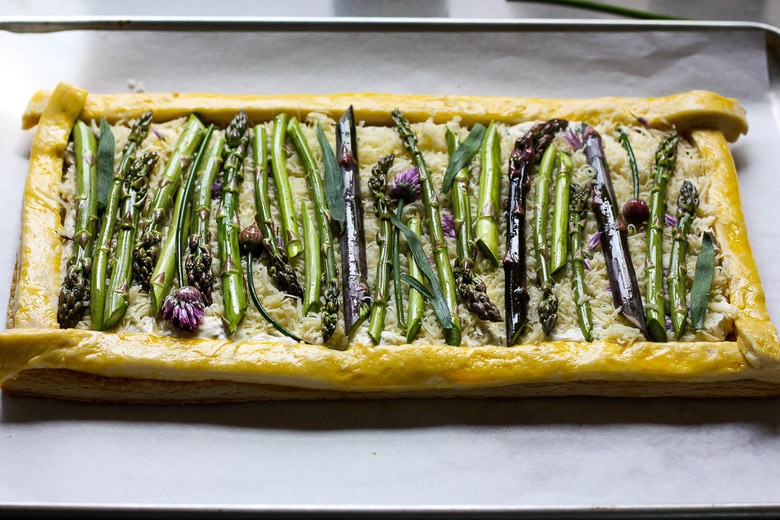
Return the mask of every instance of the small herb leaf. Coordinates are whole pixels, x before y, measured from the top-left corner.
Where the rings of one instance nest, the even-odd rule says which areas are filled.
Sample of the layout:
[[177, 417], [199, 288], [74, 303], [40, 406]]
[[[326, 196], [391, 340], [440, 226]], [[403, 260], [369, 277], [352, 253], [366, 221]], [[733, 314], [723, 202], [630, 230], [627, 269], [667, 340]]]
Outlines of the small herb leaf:
[[321, 124], [317, 123], [317, 138], [321, 148], [322, 152], [324, 167], [324, 185], [326, 202], [332, 218], [338, 223], [339, 235], [344, 228], [344, 224], [346, 219], [346, 213], [342, 189], [342, 181], [337, 161], [332, 148], [325, 136]]
[[98, 144], [97, 163], [97, 202], [99, 211], [103, 211], [105, 207], [109, 191], [113, 182], [114, 166], [115, 140], [114, 136], [109, 124], [103, 119], [101, 119], [100, 136]]
[[[465, 140], [459, 145], [452, 156], [444, 176], [442, 184], [442, 193], [447, 193], [451, 188], [458, 172], [466, 166], [480, 148], [486, 129], [482, 124], [476, 123], [472, 128]], [[447, 131], [451, 132], [448, 127]]]
[[709, 233], [705, 233], [702, 238], [702, 245], [697, 260], [691, 294], [690, 314], [694, 329], [699, 330], [703, 327], [706, 312], [708, 305], [710, 292], [714, 274], [714, 265], [715, 255], [713, 242]]

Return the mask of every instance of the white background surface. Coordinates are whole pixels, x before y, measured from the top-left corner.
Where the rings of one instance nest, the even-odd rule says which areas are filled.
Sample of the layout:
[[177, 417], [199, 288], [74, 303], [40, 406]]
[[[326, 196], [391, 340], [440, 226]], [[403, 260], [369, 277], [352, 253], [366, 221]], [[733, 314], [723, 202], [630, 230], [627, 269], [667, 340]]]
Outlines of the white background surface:
[[[0, 504], [162, 504], [264, 508], [524, 508], [675, 505], [780, 504], [780, 400], [564, 399], [280, 403], [187, 407], [139, 407], [65, 403], [1, 395], [0, 400]], [[762, 31], [688, 32], [671, 36], [663, 32], [434, 32], [410, 30], [402, 33], [267, 32], [195, 33], [75, 32], [24, 35], [0, 32], [0, 71], [16, 71], [0, 87], [0, 156], [12, 158], [0, 163], [2, 220], [0, 238], [0, 299], [8, 294], [30, 135], [18, 129], [21, 112], [31, 92], [66, 80], [97, 92], [127, 92], [129, 78], [143, 83], [147, 91], [318, 92], [370, 90], [448, 94], [490, 94], [583, 97], [603, 95], [660, 95], [693, 88], [708, 88], [742, 99], [749, 111], [751, 132], [734, 146], [750, 233], [774, 316], [780, 315], [780, 281], [772, 266], [777, 250], [776, 216], [780, 140], [771, 111]]]

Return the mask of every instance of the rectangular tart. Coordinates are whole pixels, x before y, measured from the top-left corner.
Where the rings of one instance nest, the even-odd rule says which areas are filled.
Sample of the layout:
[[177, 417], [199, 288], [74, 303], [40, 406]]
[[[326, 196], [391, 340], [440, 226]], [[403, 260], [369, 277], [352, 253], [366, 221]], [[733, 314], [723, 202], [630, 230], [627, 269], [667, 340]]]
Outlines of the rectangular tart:
[[[748, 130], [744, 110], [738, 101], [702, 90], [654, 98], [538, 99], [502, 97], [428, 96], [361, 93], [263, 96], [183, 93], [99, 95], [62, 83], [53, 91], [34, 94], [23, 116], [23, 128], [36, 127], [24, 197], [21, 241], [8, 311], [8, 328], [0, 333], [0, 383], [5, 392], [76, 400], [172, 403], [263, 400], [422, 397], [631, 396], [738, 397], [780, 396], [780, 342], [768, 315], [741, 208], [737, 174], [728, 146]], [[174, 208], [150, 217], [154, 195], [161, 190], [169, 163], [181, 165], [177, 193], [184, 188], [195, 153], [183, 158], [175, 150], [192, 118], [214, 127], [210, 137], [223, 144], [227, 126], [242, 112], [248, 123], [245, 158], [238, 161], [224, 152], [217, 180], [228, 163], [236, 165], [236, 177], [221, 186], [235, 202], [234, 228], [244, 228], [256, 220], [258, 192], [269, 194], [271, 229], [282, 229], [281, 189], [266, 170], [268, 184], [258, 189], [255, 179], [263, 169], [251, 148], [261, 141], [275, 168], [286, 168], [295, 211], [287, 239], [305, 227], [299, 211], [316, 214], [307, 165], [289, 136], [273, 137], [279, 114], [299, 123], [317, 173], [328, 177], [324, 139], [339, 164], [356, 164], [360, 187], [367, 289], [386, 314], [379, 338], [367, 333], [367, 320], [347, 335], [342, 318], [344, 300], [333, 335], [323, 342], [321, 312], [304, 312], [302, 301], [274, 283], [268, 244], [257, 249], [255, 262], [222, 260], [218, 221], [229, 204], [215, 197], [208, 208], [209, 250], [212, 255], [213, 295], [196, 330], [184, 332], [161, 317], [161, 304], [134, 280], [121, 288], [127, 309], [111, 326], [95, 326], [89, 300], [73, 326], [60, 325], [61, 290], [76, 243], [78, 194], [73, 136], [79, 120], [96, 136], [102, 135], [101, 121], [109, 125], [115, 138], [114, 165], [118, 170], [133, 125], [151, 110], [153, 121], [134, 152], [136, 156], [153, 153], [157, 159], [146, 179], [146, 198], [139, 191], [138, 216], [118, 215], [116, 226], [132, 244], [140, 243], [144, 223], [158, 217], [160, 238], [172, 236]], [[679, 234], [672, 218], [656, 227], [662, 246], [658, 268], [666, 286], [672, 245], [683, 237], [683, 292], [690, 298], [705, 235], [715, 248], [704, 321], [694, 328], [683, 300], [683, 329], [678, 338], [666, 322], [668, 339], [654, 340], [622, 312], [608, 271], [611, 253], [592, 210], [601, 207], [598, 193], [589, 199], [583, 231], [586, 244], [576, 255], [568, 251], [566, 264], [543, 283], [545, 256], [536, 251], [532, 230], [538, 219], [539, 157], [529, 159], [524, 208], [508, 204], [514, 149], [538, 124], [553, 120], [566, 121], [552, 141], [571, 163], [570, 178], [579, 185], [594, 183], [594, 168], [581, 143], [588, 131], [599, 137], [618, 209], [633, 195], [633, 169], [620, 135], [628, 135], [637, 168], [639, 199], [659, 198], [653, 174], [660, 144], [671, 130], [680, 138], [656, 222], [675, 213], [684, 182], [694, 186], [699, 199], [688, 230]], [[377, 236], [384, 223], [368, 181], [379, 160], [393, 154], [387, 180], [411, 171], [429, 176], [422, 199], [436, 199], [441, 215], [453, 212], [453, 194], [440, 189], [449, 163], [447, 129], [461, 142], [480, 124], [494, 135], [500, 205], [478, 207], [480, 183], [491, 162], [490, 152], [472, 150], [464, 171], [471, 219], [490, 218], [500, 229], [497, 262], [470, 243], [474, 272], [502, 318], [494, 323], [476, 316], [461, 297], [449, 310], [461, 333], [455, 342], [435, 306], [426, 299], [419, 333], [412, 340], [397, 313], [393, 283], [386, 298], [374, 294], [377, 278], [388, 275]], [[516, 289], [524, 291], [527, 309], [516, 341], [507, 341], [507, 274], [508, 223], [513, 210], [523, 216], [525, 271]], [[653, 307], [648, 296], [648, 222], [628, 225], [620, 215], [609, 230], [625, 238], [642, 313]], [[425, 255], [439, 254], [455, 263], [463, 220], [459, 218], [442, 243], [427, 232], [432, 213], [421, 200], [410, 200], [401, 213], [403, 223], [416, 214], [424, 224], [420, 239]], [[222, 293], [225, 285], [248, 287], [247, 269], [260, 304], [271, 318], [303, 341], [283, 336], [254, 305], [244, 303], [239, 318], [225, 318], [234, 302]], [[422, 172], [393, 125], [395, 109], [409, 121], [427, 171]], [[339, 120], [351, 106], [354, 113], [356, 153], [336, 148]], [[285, 247], [290, 242], [280, 235], [276, 249], [289, 252], [288, 265], [304, 283], [306, 256]], [[539, 303], [552, 292], [558, 307], [552, 327], [543, 327]], [[398, 270], [405, 275], [416, 265], [401, 233]], [[583, 263], [586, 294], [578, 296], [572, 285], [574, 258]], [[106, 250], [109, 272], [122, 270], [113, 243], [128, 245], [114, 236]], [[593, 325], [587, 341], [577, 310], [589, 306]], [[333, 257], [342, 258], [337, 226], [333, 225]], [[411, 289], [403, 283], [399, 299], [405, 309]], [[668, 304], [655, 315], [668, 322]], [[93, 222], [92, 239], [97, 237], [101, 223]], [[131, 190], [123, 184], [122, 202]], [[91, 154], [84, 165], [98, 161]]]

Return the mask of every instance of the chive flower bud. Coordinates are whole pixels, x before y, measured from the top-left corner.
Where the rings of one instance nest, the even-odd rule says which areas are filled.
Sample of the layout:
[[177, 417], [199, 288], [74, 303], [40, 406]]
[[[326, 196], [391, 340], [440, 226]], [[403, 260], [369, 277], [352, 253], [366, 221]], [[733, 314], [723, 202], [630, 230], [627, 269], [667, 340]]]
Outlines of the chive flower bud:
[[418, 169], [415, 167], [397, 173], [391, 181], [387, 192], [390, 197], [396, 200], [403, 200], [405, 204], [409, 204], [415, 201], [421, 194], [421, 186]]
[[624, 219], [627, 223], [637, 226], [641, 225], [649, 219], [650, 214], [650, 210], [647, 202], [642, 199], [636, 198], [631, 198], [624, 205], [621, 212]]
[[198, 289], [192, 286], [185, 286], [174, 290], [164, 299], [161, 310], [162, 316], [175, 327], [184, 331], [191, 331], [196, 329], [203, 319], [205, 312], [205, 307], [201, 293]]

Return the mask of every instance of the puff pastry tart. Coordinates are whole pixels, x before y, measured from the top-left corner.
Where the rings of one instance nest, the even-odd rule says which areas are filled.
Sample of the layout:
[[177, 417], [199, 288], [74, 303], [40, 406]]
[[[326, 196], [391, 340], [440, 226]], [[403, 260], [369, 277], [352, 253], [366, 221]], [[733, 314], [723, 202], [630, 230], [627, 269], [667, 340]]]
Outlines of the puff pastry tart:
[[35, 93], [23, 116], [23, 127], [36, 128], [24, 198], [21, 240], [5, 331], [0, 334], [0, 381], [5, 392], [83, 400], [139, 402], [206, 402], [251, 400], [416, 397], [505, 397], [577, 395], [726, 397], [780, 395], [780, 342], [767, 312], [740, 205], [737, 175], [728, 145], [748, 130], [739, 101], [702, 90], [654, 98], [547, 99], [372, 94], [292, 95], [147, 94], [99, 95], [62, 83], [54, 91]]

